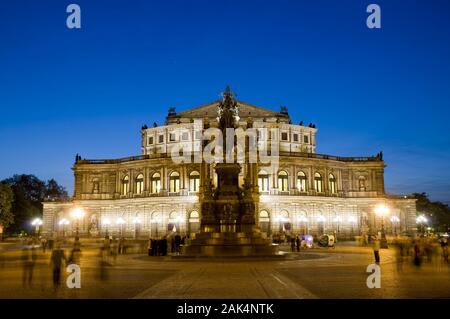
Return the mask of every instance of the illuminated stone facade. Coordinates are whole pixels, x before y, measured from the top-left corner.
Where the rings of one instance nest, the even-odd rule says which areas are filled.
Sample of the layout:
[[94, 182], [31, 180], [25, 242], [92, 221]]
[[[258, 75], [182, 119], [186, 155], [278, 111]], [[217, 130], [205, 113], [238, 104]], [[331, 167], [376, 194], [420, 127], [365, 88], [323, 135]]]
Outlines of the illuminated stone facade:
[[[220, 100], [179, 113], [170, 109], [164, 126], [142, 127], [142, 155], [123, 159], [91, 160], [77, 156], [73, 168], [75, 179], [74, 197], [70, 202], [44, 202], [44, 233], [49, 236], [73, 235], [77, 228], [81, 236], [99, 236], [110, 235], [145, 238], [169, 235], [176, 231], [182, 234], [193, 234], [200, 229], [201, 211], [199, 200], [205, 188], [204, 177], [205, 173], [200, 162], [176, 164], [170, 154], [174, 147], [188, 144], [195, 150], [202, 146], [202, 132], [207, 122], [209, 127], [217, 127], [217, 111]], [[279, 162], [275, 170], [270, 164], [257, 163], [257, 176], [253, 176], [260, 193], [256, 217], [256, 224], [270, 235], [285, 233], [319, 235], [323, 233], [337, 233], [339, 238], [348, 238], [365, 233], [376, 233], [381, 228], [381, 217], [375, 214], [375, 209], [379, 204], [388, 207], [389, 212], [384, 218], [386, 233], [411, 233], [415, 231], [416, 208], [414, 199], [400, 196], [386, 196], [384, 186], [384, 163], [381, 153], [375, 156], [352, 158], [316, 154], [316, 125], [292, 124], [286, 108], [282, 107], [280, 113], [243, 102], [237, 101], [239, 108], [239, 126], [246, 131], [249, 121], [258, 131], [258, 141], [271, 141], [279, 143]], [[80, 208], [86, 213], [82, 219], [74, 220], [70, 213], [76, 208]], [[218, 183], [213, 164], [209, 168], [213, 187]], [[238, 182], [243, 186], [245, 173], [248, 164], [242, 164], [242, 171]], [[63, 226], [59, 223], [64, 218], [70, 220], [71, 224]]]

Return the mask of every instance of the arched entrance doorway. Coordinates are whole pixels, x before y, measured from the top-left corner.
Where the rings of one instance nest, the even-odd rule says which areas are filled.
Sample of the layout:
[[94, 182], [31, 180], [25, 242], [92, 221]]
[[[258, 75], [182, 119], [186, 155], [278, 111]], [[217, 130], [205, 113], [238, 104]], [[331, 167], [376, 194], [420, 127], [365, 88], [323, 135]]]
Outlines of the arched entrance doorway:
[[259, 214], [259, 220], [258, 218], [259, 224], [259, 228], [264, 232], [268, 233], [270, 229], [270, 219], [269, 214], [266, 210], [262, 210]]
[[192, 211], [189, 216], [189, 223], [188, 227], [189, 229], [188, 231], [190, 236], [195, 233], [196, 233], [200, 231], [200, 222], [199, 213], [196, 211]]

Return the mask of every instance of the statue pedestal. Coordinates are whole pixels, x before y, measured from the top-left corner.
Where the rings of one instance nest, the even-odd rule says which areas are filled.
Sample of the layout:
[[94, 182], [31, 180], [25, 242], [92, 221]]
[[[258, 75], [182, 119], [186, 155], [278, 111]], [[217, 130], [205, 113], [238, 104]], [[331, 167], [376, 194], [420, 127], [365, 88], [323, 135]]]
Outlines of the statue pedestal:
[[236, 220], [220, 220], [220, 232], [236, 232]]

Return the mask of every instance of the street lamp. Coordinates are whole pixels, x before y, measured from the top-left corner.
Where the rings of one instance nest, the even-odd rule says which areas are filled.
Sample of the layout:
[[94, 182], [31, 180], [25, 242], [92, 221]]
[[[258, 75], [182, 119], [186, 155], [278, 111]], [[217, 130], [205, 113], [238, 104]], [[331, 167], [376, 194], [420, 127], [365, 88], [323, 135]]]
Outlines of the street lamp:
[[58, 224], [59, 224], [59, 227], [60, 225], [62, 229], [63, 239], [65, 236], [65, 226], [70, 224], [70, 221], [68, 219], [64, 218], [60, 220]]
[[350, 216], [348, 219], [348, 221], [351, 225], [351, 237], [355, 236], [354, 235], [354, 226], [357, 222], [357, 217], [353, 216]]
[[120, 237], [123, 237], [123, 225], [125, 224], [125, 220], [121, 217], [120, 217], [116, 220], [116, 224], [119, 225], [120, 229]]
[[424, 225], [427, 224], [428, 220], [427, 219], [424, 215], [419, 215], [416, 219], [416, 223], [420, 225], [421, 227], [421, 231], [423, 234], [424, 230]]
[[397, 225], [400, 221], [400, 220], [397, 216], [393, 215], [394, 216], [391, 216], [390, 220], [393, 226], [394, 230], [394, 235], [396, 236], [397, 234], [396, 229]]
[[324, 229], [324, 224], [326, 220], [326, 219], [323, 215], [319, 215], [317, 218], [318, 223], [322, 226], [321, 227], [320, 231], [323, 235]]
[[381, 233], [380, 248], [388, 248], [387, 243], [384, 226], [384, 216], [388, 214], [389, 210], [385, 205], [381, 204], [382, 205], [378, 205], [375, 209], [375, 213], [379, 216], [381, 217]]
[[308, 218], [302, 215], [297, 218], [297, 219], [299, 222], [304, 224], [304, 231], [303, 235], [305, 235], [307, 232], [306, 226], [308, 221]]
[[111, 221], [107, 218], [103, 218], [102, 221], [102, 225], [105, 226], [105, 237], [108, 237], [109, 233], [108, 229], [110, 224], [111, 224]]
[[334, 217], [333, 221], [337, 226], [337, 232], [335, 238], [336, 236], [335, 240], [337, 243], [337, 236], [340, 232], [340, 223], [342, 220], [343, 219], [339, 216], [335, 216], [335, 219]]
[[81, 208], [75, 208], [72, 212], [72, 216], [76, 221], [76, 237], [80, 236], [79, 235], [79, 225], [81, 220], [85, 215], [85, 213], [83, 209]]
[[43, 223], [41, 219], [39, 218], [35, 218], [31, 223], [34, 227], [35, 225], [35, 230], [36, 236], [39, 236], [40, 227]]
[[141, 223], [141, 221], [139, 217], [135, 217], [133, 220], [133, 222], [135, 226], [135, 238], [139, 237], [138, 236], [138, 228]]

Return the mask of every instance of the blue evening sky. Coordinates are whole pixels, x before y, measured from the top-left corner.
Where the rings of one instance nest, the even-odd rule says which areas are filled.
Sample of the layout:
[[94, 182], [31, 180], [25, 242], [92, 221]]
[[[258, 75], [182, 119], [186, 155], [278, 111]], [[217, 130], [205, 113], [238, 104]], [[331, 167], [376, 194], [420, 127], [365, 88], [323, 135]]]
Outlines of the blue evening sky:
[[[43, 179], [54, 178], [73, 192], [72, 167], [76, 152], [87, 158], [114, 158], [140, 154], [140, 129], [142, 124], [162, 123], [170, 105], [179, 111], [215, 100], [228, 83], [241, 100], [277, 110], [285, 104], [294, 122], [314, 122], [318, 128], [317, 152], [343, 156], [369, 156], [383, 150], [386, 163], [386, 189], [390, 193], [428, 192], [433, 200], [450, 201], [450, 2], [446, 0], [417, 0], [361, 1], [357, 0], [225, 1], [213, 0], [154, 1], [104, 0], [38, 1], [11, 0], [0, 3], [0, 180], [19, 172], [33, 174]], [[71, 3], [80, 4], [82, 12], [82, 29], [70, 31], [66, 26], [66, 6]], [[366, 6], [378, 2], [382, 11], [382, 29], [375, 30], [366, 28]]]

